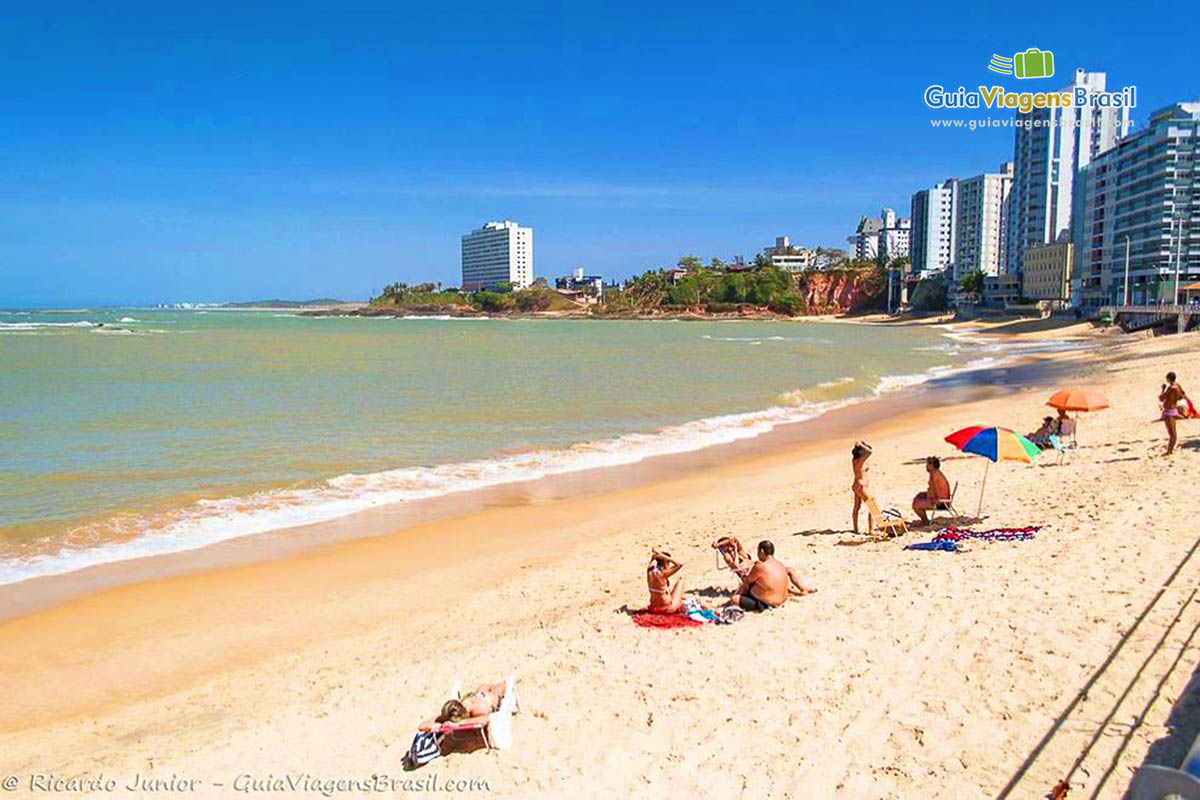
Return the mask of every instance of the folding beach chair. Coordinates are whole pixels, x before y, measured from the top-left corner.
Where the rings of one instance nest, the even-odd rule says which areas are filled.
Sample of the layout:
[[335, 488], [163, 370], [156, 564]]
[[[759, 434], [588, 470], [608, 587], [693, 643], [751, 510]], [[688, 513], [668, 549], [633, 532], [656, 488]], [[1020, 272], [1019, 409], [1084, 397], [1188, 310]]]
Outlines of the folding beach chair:
[[[512, 746], [511, 716], [519, 710], [519, 699], [514, 689], [515, 676], [508, 676], [505, 693], [497, 710], [489, 714], [486, 721], [481, 721], [458, 723], [444, 723], [433, 730], [434, 733], [452, 740], [475, 734], [479, 735], [488, 749], [506, 749]], [[459, 684], [456, 683], [451, 694], [456, 698], [460, 697]]]
[[1062, 449], [1077, 447], [1076, 434], [1076, 426], [1077, 424], [1075, 419], [1067, 418], [1062, 421], [1059, 426], [1058, 438], [1062, 446]]
[[[876, 540], [884, 540], [897, 535], [906, 534], [908, 530], [902, 514], [897, 509], [889, 509], [881, 511], [876, 499], [872, 495], [867, 495], [866, 500], [869, 515], [868, 528], [868, 536]], [[883, 532], [878, 534], [877, 530]]]
[[956, 518], [962, 516], [955, 508], [953, 504], [957, 492], [958, 482], [956, 481], [952, 489], [951, 495], [948, 499], [939, 501], [930, 513], [930, 520], [936, 520], [939, 511], [948, 513], [952, 517]]
[[1058, 455], [1058, 464], [1061, 465], [1064, 463], [1067, 453], [1067, 447], [1058, 435], [1049, 435], [1048, 440], [1052, 448]]

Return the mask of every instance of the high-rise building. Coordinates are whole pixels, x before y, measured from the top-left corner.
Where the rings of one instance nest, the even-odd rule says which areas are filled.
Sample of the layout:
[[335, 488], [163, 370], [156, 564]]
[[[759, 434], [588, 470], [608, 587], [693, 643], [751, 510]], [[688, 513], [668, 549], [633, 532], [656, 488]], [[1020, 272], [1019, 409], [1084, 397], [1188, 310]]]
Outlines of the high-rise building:
[[494, 289], [506, 282], [516, 289], [526, 288], [533, 280], [533, 230], [506, 219], [502, 222], [488, 222], [482, 227], [461, 236], [461, 246], [462, 288], [467, 290]]
[[1084, 251], [1078, 258], [1080, 302], [1084, 307], [1124, 303], [1126, 251], [1129, 259], [1129, 303], [1138, 304], [1177, 301], [1176, 287], [1200, 278], [1200, 100], [1172, 105], [1151, 114], [1148, 126], [1125, 138], [1093, 160], [1087, 171], [1082, 223], [1075, 238]]
[[899, 218], [891, 208], [883, 208], [879, 218], [862, 217], [854, 234], [847, 238], [851, 257], [857, 259], [874, 260], [881, 259], [887, 261], [903, 256], [909, 256], [911, 244], [911, 220], [907, 218]]
[[1005, 162], [998, 173], [986, 173], [960, 180], [958, 184], [956, 219], [956, 251], [954, 259], [954, 279], [959, 280], [967, 273], [980, 270], [989, 276], [995, 276], [1004, 271], [1007, 243], [1009, 198], [1013, 180], [1013, 162]]
[[911, 210], [911, 254], [913, 275], [921, 275], [945, 271], [952, 266], [956, 252], [956, 219], [958, 199], [958, 179], [951, 178], [936, 186], [920, 190], [912, 195]]
[[911, 218], [899, 218], [891, 208], [884, 208], [881, 213], [882, 225], [879, 236], [879, 254], [882, 261], [887, 262], [900, 257], [911, 257]]
[[[1128, 107], [1102, 107], [1089, 105], [1082, 107], [1049, 107], [1016, 114], [1013, 185], [1010, 200], [1006, 271], [1019, 275], [1023, 252], [1031, 246], [1055, 242], [1061, 232], [1070, 228], [1075, 175], [1100, 153], [1112, 147], [1129, 128]], [[1102, 72], [1087, 72], [1077, 68], [1072, 83], [1058, 92], [1073, 92], [1076, 87], [1085, 87], [1091, 92], [1105, 91], [1106, 75]]]

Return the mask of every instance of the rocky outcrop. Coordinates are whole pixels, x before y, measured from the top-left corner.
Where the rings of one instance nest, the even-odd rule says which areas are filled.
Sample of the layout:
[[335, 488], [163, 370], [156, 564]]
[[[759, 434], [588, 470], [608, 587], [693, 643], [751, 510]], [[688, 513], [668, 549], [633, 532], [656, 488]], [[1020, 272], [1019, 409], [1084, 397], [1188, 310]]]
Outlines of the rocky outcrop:
[[881, 271], [872, 269], [842, 269], [844, 270], [812, 271], [801, 276], [799, 290], [805, 304], [805, 314], [825, 314], [857, 312], [875, 309], [881, 305], [884, 287]]

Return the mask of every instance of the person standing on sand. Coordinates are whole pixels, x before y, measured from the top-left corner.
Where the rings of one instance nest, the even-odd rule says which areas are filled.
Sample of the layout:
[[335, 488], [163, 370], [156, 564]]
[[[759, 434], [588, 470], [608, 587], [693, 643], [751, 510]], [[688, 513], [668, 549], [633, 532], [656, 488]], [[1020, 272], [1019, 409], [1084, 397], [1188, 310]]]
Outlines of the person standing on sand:
[[[873, 453], [870, 446], [864, 442], [856, 441], [852, 451], [852, 461], [853, 479], [852, 490], [854, 498], [853, 513], [853, 530], [855, 534], [859, 534], [859, 515], [861, 506], [867, 499], [867, 488], [866, 473], [868, 469], [866, 463]], [[872, 522], [868, 510], [868, 517], [869, 527]]]
[[669, 580], [682, 569], [682, 564], [673, 560], [669, 553], [653, 550], [647, 570], [647, 581], [650, 597], [649, 610], [659, 613], [674, 613], [682, 608], [682, 579], [676, 580], [673, 586]]
[[1159, 400], [1163, 409], [1161, 419], [1164, 423], [1168, 434], [1168, 443], [1165, 455], [1170, 456], [1174, 451], [1177, 441], [1177, 421], [1184, 416], [1178, 405], [1188, 397], [1182, 388], [1176, 381], [1176, 373], [1168, 372], [1159, 396]]
[[785, 604], [792, 586], [797, 595], [812, 594], [817, 589], [810, 589], [801, 584], [796, 575], [795, 570], [774, 558], [774, 546], [772, 542], [764, 540], [759, 543], [757, 550], [758, 561], [753, 565], [737, 590], [730, 598], [726, 605], [736, 606], [746, 611], [760, 611]]

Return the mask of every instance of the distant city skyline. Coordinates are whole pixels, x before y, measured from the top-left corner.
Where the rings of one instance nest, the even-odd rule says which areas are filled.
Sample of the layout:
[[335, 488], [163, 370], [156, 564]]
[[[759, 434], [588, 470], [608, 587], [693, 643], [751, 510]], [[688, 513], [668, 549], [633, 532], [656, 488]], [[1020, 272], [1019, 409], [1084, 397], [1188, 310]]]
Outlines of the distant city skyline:
[[[622, 279], [690, 253], [703, 257], [751, 256], [782, 234], [799, 247], [842, 247], [856, 220], [888, 207], [907, 217], [913, 192], [946, 179], [988, 173], [1013, 156], [1012, 128], [933, 129], [931, 117], [1008, 118], [1012, 111], [930, 110], [921, 100], [927, 85], [1000, 85], [1028, 91], [1033, 83], [987, 71], [990, 54], [1023, 52], [1032, 42], [1053, 51], [1058, 75], [1038, 88], [1055, 89], [1078, 67], [1107, 73], [1109, 87], [1138, 86], [1135, 133], [1153, 110], [1200, 95], [1188, 47], [1161, 47], [1164, 39], [1195, 40], [1198, 22], [1185, 14], [1164, 31], [1161, 15], [1054, 14], [1042, 6], [1011, 4], [984, 24], [959, 17], [960, 5], [868, 6], [871, 26], [847, 28], [836, 9], [806, 9], [783, 3], [741, 8], [690, 6], [651, 10], [628, 3], [592, 8], [537, 4], [503, 7], [469, 3], [449, 13], [422, 6], [371, 7], [215, 6], [199, 12], [126, 2], [114, 8], [11, 9], [1, 34], [8, 77], [0, 86], [8, 124], [0, 127], [0, 307], [220, 302], [275, 297], [365, 297], [391, 281], [460, 281], [460, 235], [487, 220], [514, 219], [538, 231], [536, 275], [553, 279], [582, 264], [590, 274]], [[773, 48], [762, 43], [767, 31], [816, 31], [801, 47]], [[939, 30], [938, 58], [928, 58], [928, 30]]]

